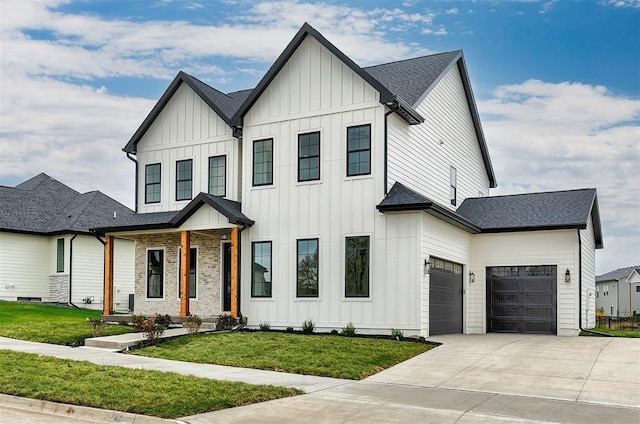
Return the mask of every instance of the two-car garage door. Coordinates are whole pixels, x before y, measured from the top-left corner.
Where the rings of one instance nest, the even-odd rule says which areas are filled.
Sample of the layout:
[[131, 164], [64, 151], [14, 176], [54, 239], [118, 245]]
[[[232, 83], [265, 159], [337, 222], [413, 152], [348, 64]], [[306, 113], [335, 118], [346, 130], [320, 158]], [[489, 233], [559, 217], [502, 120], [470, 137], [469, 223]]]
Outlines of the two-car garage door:
[[487, 332], [539, 333], [550, 334], [556, 334], [557, 330], [556, 312], [557, 308], [557, 273], [556, 266], [542, 265], [544, 266], [512, 266], [487, 268], [487, 304]]

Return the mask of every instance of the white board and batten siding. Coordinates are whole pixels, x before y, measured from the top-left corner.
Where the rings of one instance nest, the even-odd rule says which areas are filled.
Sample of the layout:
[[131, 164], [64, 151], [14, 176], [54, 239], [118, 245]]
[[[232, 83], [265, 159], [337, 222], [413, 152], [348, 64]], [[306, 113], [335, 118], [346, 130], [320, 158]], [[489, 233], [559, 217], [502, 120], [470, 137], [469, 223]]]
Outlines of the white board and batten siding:
[[[383, 168], [384, 106], [379, 103], [376, 91], [312, 37], [307, 37], [245, 116], [243, 130], [244, 156], [243, 212], [256, 222], [253, 226], [243, 231], [242, 276], [248, 280], [242, 284], [242, 311], [252, 326], [262, 321], [269, 322], [272, 327], [299, 326], [306, 319], [312, 318], [320, 328], [340, 328], [351, 321], [361, 333], [372, 328], [418, 328], [418, 306], [414, 293], [417, 266], [413, 267], [406, 260], [417, 251], [415, 221], [388, 220], [374, 208], [383, 198]], [[345, 236], [370, 236], [370, 296], [366, 298], [346, 298], [344, 282]], [[305, 238], [319, 238], [319, 298], [296, 298], [296, 240]], [[370, 175], [346, 177], [346, 134], [348, 126], [371, 125], [372, 162]], [[272, 241], [272, 298], [252, 298], [250, 290], [251, 268], [251, 242]], [[298, 182], [298, 134], [320, 131], [320, 181]], [[252, 187], [253, 141], [273, 138], [273, 185]]]
[[50, 239], [46, 237], [24, 234], [0, 232], [0, 300], [14, 301], [19, 297], [40, 297], [44, 301], [48, 301], [49, 293], [50, 258]]
[[[582, 302], [580, 306], [582, 309], [582, 328], [591, 328], [595, 327], [596, 292], [595, 281], [595, 242], [593, 222], [592, 218], [590, 217], [587, 224], [587, 228], [583, 230], [579, 230], [580, 234], [582, 269], [581, 273], [582, 283]], [[576, 272], [573, 276], [577, 279], [579, 274]], [[576, 323], [578, 323], [579, 316], [576, 316]], [[628, 300], [627, 305], [626, 309], [628, 309]]]
[[[553, 265], [557, 266], [557, 335], [578, 335], [577, 316], [577, 278], [579, 264], [577, 230], [555, 230], [553, 231], [542, 231], [487, 234], [475, 234], [472, 239], [472, 264], [469, 271], [475, 273], [475, 283], [467, 285], [467, 315], [466, 331], [470, 333], [486, 333], [486, 268], [500, 266]], [[565, 282], [565, 272], [569, 268], [572, 277], [570, 283]]]
[[[182, 209], [189, 201], [176, 201], [176, 161], [193, 159], [193, 198], [199, 193], [208, 191], [208, 157], [226, 155], [226, 197], [232, 200], [238, 200], [239, 189], [240, 143], [232, 134], [232, 129], [187, 85], [183, 83], [176, 91], [139, 142], [137, 147], [139, 212], [144, 213], [178, 210]], [[161, 203], [145, 204], [145, 165], [161, 163]]]
[[420, 305], [421, 336], [429, 337], [429, 275], [424, 275], [423, 267], [424, 261], [434, 258], [442, 259], [463, 265], [463, 327], [466, 333], [471, 331], [464, 324], [469, 322], [467, 315], [470, 311], [466, 304], [476, 302], [476, 294], [467, 290], [469, 285], [468, 276], [471, 257], [472, 235], [441, 220], [425, 213], [419, 213], [420, 223], [420, 260], [421, 264]]
[[[444, 206], [454, 210], [468, 197], [488, 196], [489, 192], [489, 181], [458, 67], [453, 65], [420, 104], [417, 110], [425, 119], [424, 123], [410, 126], [394, 114], [389, 117], [388, 189], [398, 181]], [[457, 172], [457, 206], [452, 206], [450, 202], [450, 166], [455, 167]]]

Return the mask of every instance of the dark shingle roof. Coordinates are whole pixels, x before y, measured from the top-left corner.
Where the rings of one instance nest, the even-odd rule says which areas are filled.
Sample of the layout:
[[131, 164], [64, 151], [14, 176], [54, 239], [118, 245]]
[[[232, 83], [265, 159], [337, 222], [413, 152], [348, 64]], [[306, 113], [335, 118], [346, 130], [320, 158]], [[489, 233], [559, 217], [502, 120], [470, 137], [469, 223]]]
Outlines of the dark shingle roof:
[[[106, 225], [115, 221], [120, 222], [127, 218], [133, 211], [111, 198], [98, 191], [82, 194], [43, 173], [34, 177], [14, 187], [0, 186], [0, 230], [39, 234], [57, 234], [69, 232], [80, 233], [89, 233], [92, 227], [100, 225]], [[117, 216], [114, 220], [114, 211]]]
[[455, 51], [451, 52], [443, 53], [362, 68], [369, 74], [380, 82], [392, 92], [398, 95], [414, 108], [417, 107], [425, 94], [440, 78], [447, 69], [459, 59], [462, 55], [462, 51]]
[[635, 270], [640, 274], [640, 265], [628, 267], [618, 269], [604, 274], [596, 277], [596, 282], [603, 281], [607, 281], [625, 279]]
[[465, 199], [456, 212], [480, 227], [485, 232], [520, 231], [547, 229], [568, 229], [572, 228], [585, 229], [591, 216], [593, 219], [596, 247], [602, 248], [602, 239], [596, 189], [589, 189], [535, 193]]
[[236, 225], [250, 226], [254, 224], [254, 221], [245, 216], [242, 212], [240, 203], [219, 197], [213, 196], [206, 193], [200, 193], [187, 205], [181, 211], [161, 212], [158, 213], [134, 214], [128, 217], [128, 219], [116, 225], [106, 226], [97, 226], [92, 228], [102, 234], [125, 231], [145, 230], [156, 229], [178, 228], [204, 204], [211, 206], [228, 219], [229, 223]]

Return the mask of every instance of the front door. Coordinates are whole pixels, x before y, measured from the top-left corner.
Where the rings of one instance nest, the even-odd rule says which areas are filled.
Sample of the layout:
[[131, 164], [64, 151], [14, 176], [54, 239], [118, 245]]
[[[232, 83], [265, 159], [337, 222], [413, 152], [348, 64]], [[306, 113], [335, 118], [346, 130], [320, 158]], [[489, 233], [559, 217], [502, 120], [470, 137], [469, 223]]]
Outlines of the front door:
[[223, 243], [223, 267], [222, 271], [223, 281], [223, 311], [227, 312], [231, 311], [231, 243]]

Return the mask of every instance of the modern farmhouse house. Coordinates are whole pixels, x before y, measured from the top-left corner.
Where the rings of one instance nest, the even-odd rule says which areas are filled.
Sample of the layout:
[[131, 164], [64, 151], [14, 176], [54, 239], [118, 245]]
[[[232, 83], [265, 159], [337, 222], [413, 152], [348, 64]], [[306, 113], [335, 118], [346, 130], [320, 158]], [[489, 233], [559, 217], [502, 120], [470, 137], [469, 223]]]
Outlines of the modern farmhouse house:
[[[350, 322], [362, 333], [387, 333], [395, 327], [407, 334], [480, 333], [495, 331], [573, 335], [594, 323], [594, 250], [603, 244], [595, 189], [488, 197], [496, 181], [461, 51], [455, 51], [362, 68], [306, 23], [254, 89], [225, 94], [181, 71], [123, 150], [136, 164], [136, 212], [125, 223], [96, 229], [106, 236], [106, 257], [113, 258], [113, 237], [136, 241], [135, 313], [209, 316], [226, 312], [246, 318], [251, 327], [267, 321], [272, 328], [299, 327], [304, 320], [312, 319], [321, 331], [341, 328]], [[113, 286], [108, 269], [104, 279], [107, 299]], [[107, 303], [104, 313], [113, 313]]]
[[[103, 309], [104, 255], [103, 241], [90, 231], [91, 227], [118, 224], [134, 212], [97, 190], [82, 194], [42, 172], [14, 187], [0, 186], [0, 285], [0, 300], [11, 301], [37, 301], [68, 304], [94, 309]], [[118, 265], [114, 270], [114, 296], [111, 306], [119, 311], [127, 312], [129, 308], [129, 294], [133, 293], [134, 255], [135, 243], [126, 239], [118, 239], [115, 243], [118, 249], [115, 260]]]

